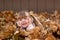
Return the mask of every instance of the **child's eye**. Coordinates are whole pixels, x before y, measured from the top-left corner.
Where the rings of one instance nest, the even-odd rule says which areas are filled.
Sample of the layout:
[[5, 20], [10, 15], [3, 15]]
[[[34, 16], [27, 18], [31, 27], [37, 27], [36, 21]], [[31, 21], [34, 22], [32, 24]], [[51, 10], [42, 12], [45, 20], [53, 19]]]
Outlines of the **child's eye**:
[[26, 17], [23, 19], [28, 19]]
[[27, 19], [27, 17], [24, 17], [24, 19]]
[[22, 21], [22, 19], [19, 20]]
[[18, 19], [21, 21], [22, 21], [22, 19]]

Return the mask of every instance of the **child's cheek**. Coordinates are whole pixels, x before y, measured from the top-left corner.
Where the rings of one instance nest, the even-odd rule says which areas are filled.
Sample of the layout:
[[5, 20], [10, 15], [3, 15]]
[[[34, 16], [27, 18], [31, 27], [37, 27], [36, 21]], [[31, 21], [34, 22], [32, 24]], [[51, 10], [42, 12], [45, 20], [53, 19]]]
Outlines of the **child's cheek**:
[[32, 22], [31, 18], [30, 20], [29, 18], [28, 23], [31, 24]]

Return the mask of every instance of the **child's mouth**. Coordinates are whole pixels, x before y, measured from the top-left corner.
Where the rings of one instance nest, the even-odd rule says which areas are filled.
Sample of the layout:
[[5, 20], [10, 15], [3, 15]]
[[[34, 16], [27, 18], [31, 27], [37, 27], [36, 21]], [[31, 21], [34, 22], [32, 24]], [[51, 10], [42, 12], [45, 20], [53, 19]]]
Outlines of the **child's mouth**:
[[28, 23], [22, 23], [22, 25], [26, 25]]

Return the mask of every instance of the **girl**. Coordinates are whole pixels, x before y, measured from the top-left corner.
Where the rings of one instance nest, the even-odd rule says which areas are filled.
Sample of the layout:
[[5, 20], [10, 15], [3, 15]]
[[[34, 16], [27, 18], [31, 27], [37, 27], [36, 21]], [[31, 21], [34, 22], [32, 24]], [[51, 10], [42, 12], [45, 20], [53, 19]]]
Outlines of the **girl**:
[[[24, 36], [22, 38], [26, 40], [30, 40], [29, 39], [28, 37], [25, 37], [29, 35], [31, 30], [35, 28], [35, 24], [33, 23], [33, 19], [30, 15], [29, 12], [25, 11], [22, 11], [17, 13], [18, 14], [16, 18], [17, 18], [17, 19], [16, 23], [19, 28], [20, 36], [20, 38], [22, 34]], [[19, 32], [17, 30], [15, 34]]]
[[33, 19], [29, 14], [29, 12], [25, 11], [21, 11], [23, 12], [19, 12], [19, 14], [17, 18], [17, 24], [21, 29], [29, 31], [35, 27], [34, 22], [33, 24]]

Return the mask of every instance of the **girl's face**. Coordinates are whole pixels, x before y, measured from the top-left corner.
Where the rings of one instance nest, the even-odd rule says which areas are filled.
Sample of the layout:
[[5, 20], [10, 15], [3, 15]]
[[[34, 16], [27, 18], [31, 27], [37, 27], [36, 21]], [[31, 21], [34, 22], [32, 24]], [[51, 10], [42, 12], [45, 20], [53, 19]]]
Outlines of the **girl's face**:
[[26, 18], [19, 19], [18, 23], [19, 25], [17, 26], [21, 25], [19, 26], [25, 28], [30, 25], [28, 24], [31, 24], [32, 20], [30, 17], [29, 17], [24, 17]]

